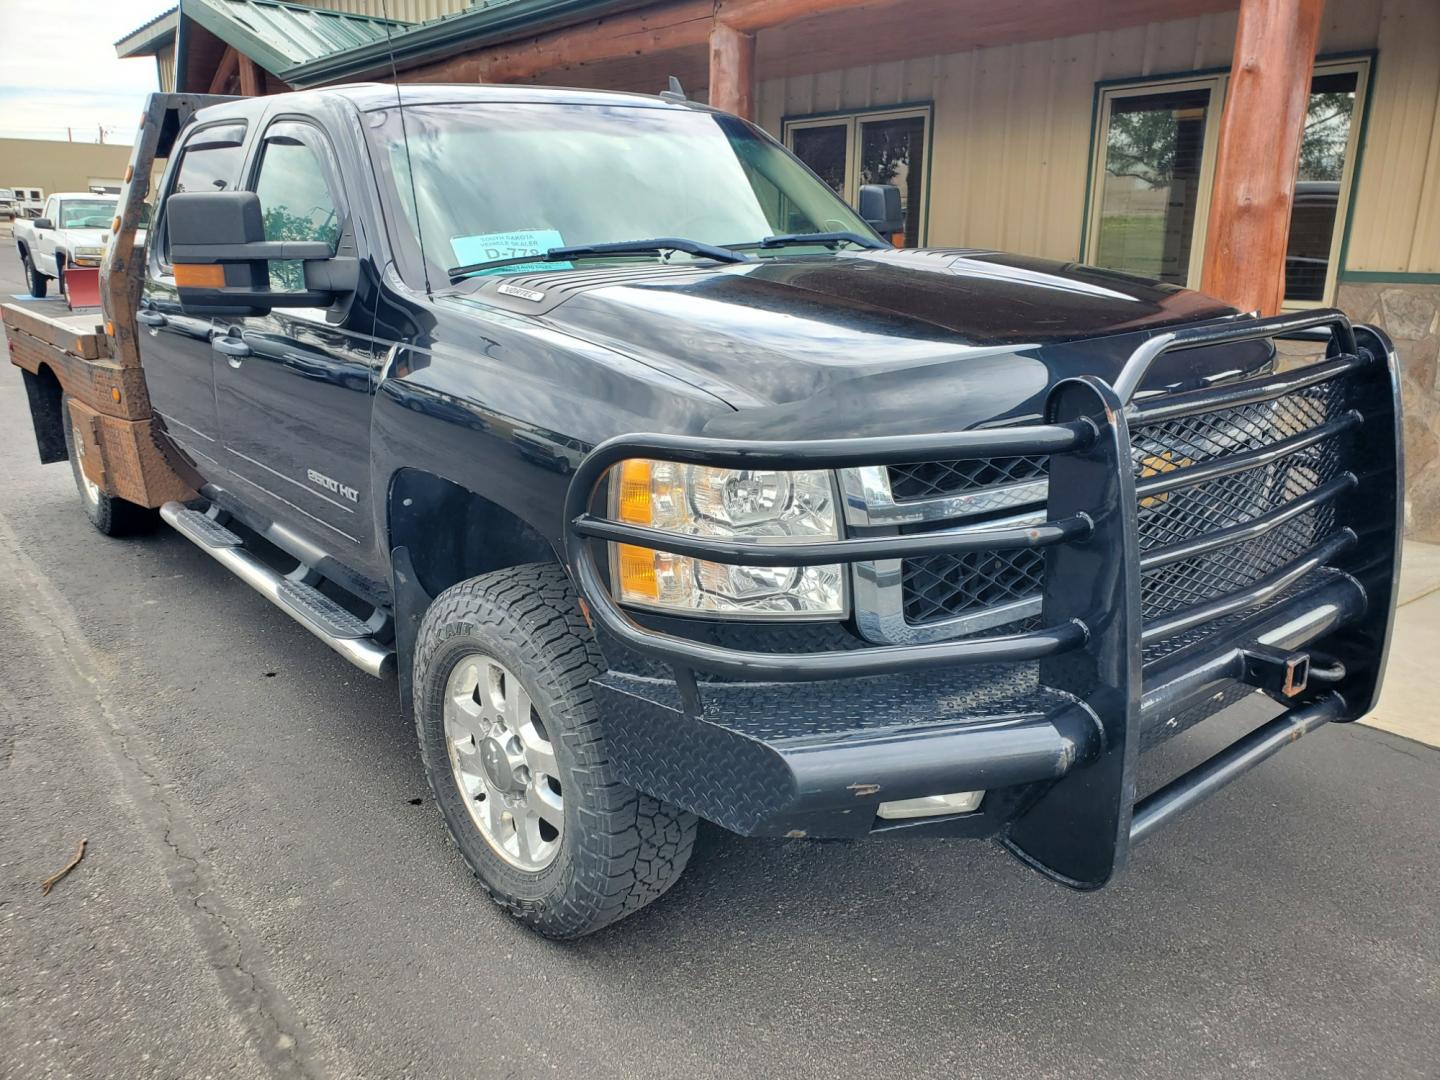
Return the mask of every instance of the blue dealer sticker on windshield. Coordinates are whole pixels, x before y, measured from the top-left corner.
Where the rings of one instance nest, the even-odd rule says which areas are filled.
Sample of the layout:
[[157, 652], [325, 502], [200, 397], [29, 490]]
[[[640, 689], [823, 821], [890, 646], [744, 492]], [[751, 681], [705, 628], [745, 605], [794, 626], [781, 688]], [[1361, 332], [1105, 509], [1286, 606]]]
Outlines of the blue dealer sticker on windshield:
[[[450, 241], [454, 255], [459, 266], [532, 255], [541, 255], [549, 249], [564, 246], [563, 238], [558, 231], [551, 229], [539, 229], [452, 237]], [[513, 264], [475, 273], [513, 273], [534, 270], [573, 269], [571, 262], [538, 262]]]

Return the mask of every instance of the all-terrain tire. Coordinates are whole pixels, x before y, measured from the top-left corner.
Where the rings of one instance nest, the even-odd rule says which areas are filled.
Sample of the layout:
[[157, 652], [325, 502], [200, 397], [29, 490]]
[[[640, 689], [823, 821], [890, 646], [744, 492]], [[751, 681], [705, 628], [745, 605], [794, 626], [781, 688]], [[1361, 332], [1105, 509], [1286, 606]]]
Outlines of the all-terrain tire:
[[[627, 916], [661, 896], [678, 878], [690, 857], [696, 830], [695, 816], [621, 784], [613, 775], [590, 683], [602, 662], [567, 575], [559, 565], [536, 563], [475, 577], [445, 590], [431, 605], [420, 627], [414, 662], [414, 708], [423, 766], [451, 837], [491, 898], [516, 918], [546, 936], [564, 939], [583, 936]], [[563, 792], [563, 829], [553, 862], [533, 873], [503, 859], [471, 818], [469, 796], [454, 776], [444, 720], [445, 696], [449, 678], [461, 662], [478, 653], [492, 657], [520, 679], [552, 743]]]
[[35, 268], [32, 258], [27, 250], [21, 252], [22, 267], [28, 284], [31, 297], [41, 299], [46, 296], [48, 287], [48, 279]]
[[88, 480], [83, 471], [81, 456], [82, 445], [74, 429], [70, 408], [70, 395], [63, 395], [61, 404], [62, 422], [67, 453], [76, 487], [85, 513], [97, 530], [108, 536], [122, 536], [148, 532], [156, 526], [158, 515], [156, 511], [108, 494]]

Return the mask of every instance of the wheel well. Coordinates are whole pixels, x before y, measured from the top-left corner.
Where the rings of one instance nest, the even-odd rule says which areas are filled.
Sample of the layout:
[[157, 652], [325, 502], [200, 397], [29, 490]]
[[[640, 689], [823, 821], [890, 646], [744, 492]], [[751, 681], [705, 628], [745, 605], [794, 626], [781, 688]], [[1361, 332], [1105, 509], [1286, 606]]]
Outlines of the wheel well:
[[64, 433], [63, 387], [49, 366], [42, 364], [35, 373], [22, 369], [22, 374], [41, 462], [47, 464], [68, 459]]
[[28, 254], [28, 245], [23, 241], [17, 241], [17, 250], [23, 255]]
[[432, 598], [455, 583], [485, 573], [527, 563], [559, 561], [551, 544], [531, 526], [505, 508], [449, 480], [419, 470], [403, 469], [394, 476], [388, 498], [389, 548], [407, 547], [419, 583]]

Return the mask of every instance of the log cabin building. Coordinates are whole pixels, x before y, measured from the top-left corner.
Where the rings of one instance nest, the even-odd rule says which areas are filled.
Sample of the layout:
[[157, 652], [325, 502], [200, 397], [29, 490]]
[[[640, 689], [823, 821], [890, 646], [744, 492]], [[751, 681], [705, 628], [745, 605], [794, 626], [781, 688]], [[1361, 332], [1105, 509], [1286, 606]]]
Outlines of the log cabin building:
[[852, 202], [861, 183], [897, 183], [905, 201], [900, 244], [994, 248], [1098, 264], [1192, 286], [1263, 313], [1327, 304], [1384, 327], [1398, 342], [1404, 369], [1409, 529], [1417, 539], [1440, 538], [1440, 0], [481, 0], [324, 0], [308, 5], [261, 0], [185, 0], [116, 44], [120, 56], [155, 56], [162, 89], [257, 94], [365, 80], [513, 82], [658, 93], [676, 75], [690, 97], [751, 119], [791, 147], [816, 173]]

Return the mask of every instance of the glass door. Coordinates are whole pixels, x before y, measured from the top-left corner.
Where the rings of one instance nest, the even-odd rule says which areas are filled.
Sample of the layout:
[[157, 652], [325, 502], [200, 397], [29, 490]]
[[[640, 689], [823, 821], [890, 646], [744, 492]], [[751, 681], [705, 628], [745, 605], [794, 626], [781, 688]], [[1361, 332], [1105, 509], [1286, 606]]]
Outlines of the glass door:
[[785, 126], [787, 146], [850, 205], [857, 205], [859, 188], [862, 184], [894, 184], [900, 191], [905, 227], [893, 238], [897, 247], [922, 245], [926, 227], [929, 148], [930, 144], [930, 109], [926, 108], [876, 111], [788, 122]]

